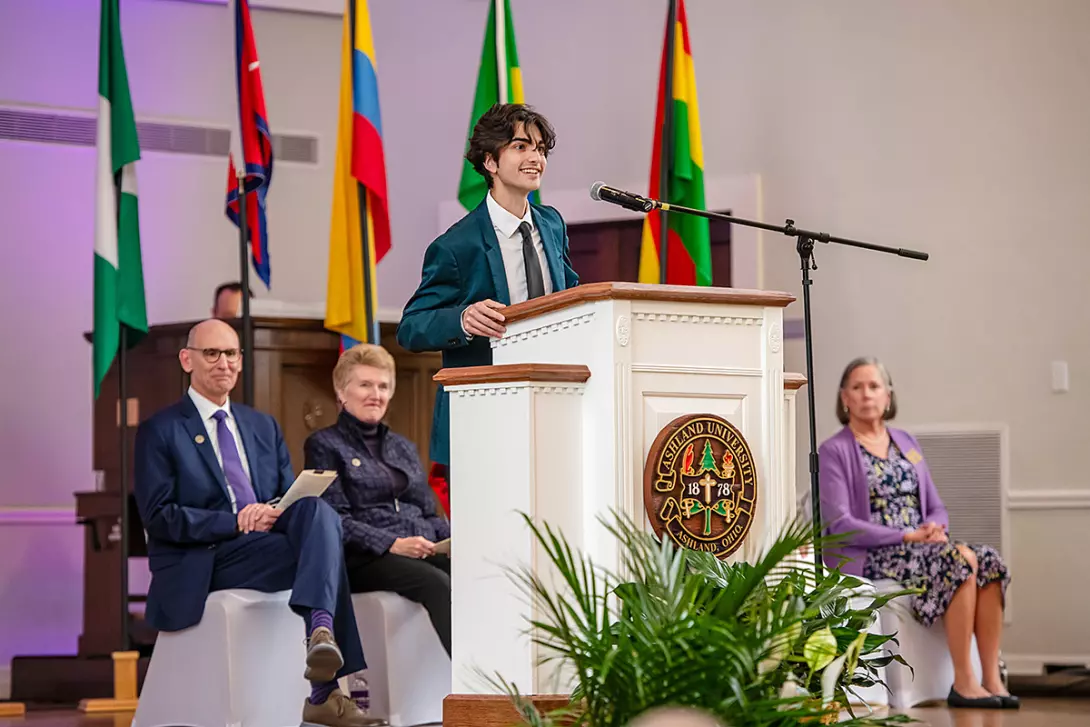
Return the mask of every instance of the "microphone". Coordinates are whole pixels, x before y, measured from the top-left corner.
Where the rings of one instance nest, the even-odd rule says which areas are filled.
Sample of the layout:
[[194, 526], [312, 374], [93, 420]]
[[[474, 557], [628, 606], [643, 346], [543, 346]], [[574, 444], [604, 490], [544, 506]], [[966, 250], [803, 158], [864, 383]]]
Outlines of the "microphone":
[[606, 186], [604, 182], [598, 181], [591, 186], [590, 191], [591, 198], [597, 201], [604, 201], [612, 203], [633, 211], [642, 212], [649, 212], [660, 205], [654, 200], [631, 193]]

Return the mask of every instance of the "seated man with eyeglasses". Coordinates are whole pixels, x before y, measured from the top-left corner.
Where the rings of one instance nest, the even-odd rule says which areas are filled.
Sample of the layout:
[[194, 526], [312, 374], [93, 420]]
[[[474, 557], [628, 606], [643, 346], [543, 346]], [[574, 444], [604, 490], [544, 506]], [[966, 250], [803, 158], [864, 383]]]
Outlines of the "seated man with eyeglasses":
[[[229, 400], [243, 363], [238, 336], [230, 324], [214, 319], [196, 324], [179, 356], [182, 369], [190, 375], [191, 386], [182, 400], [142, 422], [136, 434], [134, 491], [147, 534], [151, 580], [145, 617], [159, 631], [178, 631], [200, 622], [208, 592], [236, 588], [273, 592], [291, 589], [290, 607], [304, 619], [308, 639], [304, 677], [311, 682], [311, 695], [303, 705], [303, 724], [336, 727], [373, 727], [386, 721], [367, 718], [350, 698], [338, 690], [336, 679], [365, 668], [344, 561], [340, 517], [322, 498], [304, 497], [282, 512], [273, 506], [294, 481], [294, 473], [280, 427], [273, 417]], [[298, 638], [288, 634], [269, 634], [269, 638]]]

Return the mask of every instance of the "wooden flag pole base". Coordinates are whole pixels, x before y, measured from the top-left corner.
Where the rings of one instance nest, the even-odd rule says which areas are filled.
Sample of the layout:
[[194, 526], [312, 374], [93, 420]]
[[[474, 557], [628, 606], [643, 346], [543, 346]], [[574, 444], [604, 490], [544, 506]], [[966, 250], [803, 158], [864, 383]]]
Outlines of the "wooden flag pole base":
[[137, 666], [140, 653], [136, 651], [112, 652], [112, 657], [114, 664], [114, 698], [85, 699], [80, 701], [79, 710], [86, 713], [119, 712], [128, 712], [135, 711], [137, 706]]
[[23, 717], [27, 711], [24, 703], [14, 702], [0, 702], [0, 718], [12, 718]]
[[[519, 715], [509, 697], [505, 695], [450, 694], [443, 701], [443, 727], [507, 727], [511, 725], [523, 727], [527, 724]], [[541, 711], [549, 711], [570, 705], [570, 695], [556, 694], [545, 695], [523, 695]], [[574, 717], [560, 721], [561, 725], [569, 724], [574, 721]]]

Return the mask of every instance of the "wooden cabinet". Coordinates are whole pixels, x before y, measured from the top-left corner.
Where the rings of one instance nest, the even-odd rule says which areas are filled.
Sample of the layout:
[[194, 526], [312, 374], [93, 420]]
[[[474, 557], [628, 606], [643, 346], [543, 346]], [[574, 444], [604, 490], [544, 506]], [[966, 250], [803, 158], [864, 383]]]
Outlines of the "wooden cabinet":
[[[612, 281], [637, 282], [638, 276], [643, 224], [643, 219], [570, 224], [568, 228], [570, 259], [583, 284], [587, 283]], [[710, 223], [710, 240], [712, 263], [713, 285], [720, 287], [731, 287], [731, 223], [713, 219]]]

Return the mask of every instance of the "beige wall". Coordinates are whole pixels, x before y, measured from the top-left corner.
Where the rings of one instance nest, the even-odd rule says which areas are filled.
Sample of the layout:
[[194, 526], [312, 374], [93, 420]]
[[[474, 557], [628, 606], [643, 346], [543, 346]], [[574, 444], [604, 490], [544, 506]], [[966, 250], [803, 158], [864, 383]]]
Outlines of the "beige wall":
[[[832, 413], [837, 382], [844, 364], [854, 356], [873, 353], [886, 361], [895, 380], [904, 424], [1001, 422], [1010, 428], [1010, 489], [1020, 495], [1075, 491], [1066, 509], [1015, 510], [1010, 514], [1013, 619], [1004, 648], [1008, 655], [1089, 657], [1090, 631], [1085, 605], [1090, 599], [1090, 565], [1064, 554], [1084, 552], [1090, 544], [1090, 482], [1079, 462], [1087, 431], [1090, 308], [1083, 294], [1090, 252], [1083, 230], [1090, 221], [1090, 149], [1083, 132], [1090, 120], [1090, 93], [1084, 83], [1089, 61], [1090, 3], [1054, 2], [761, 3], [762, 25], [792, 39], [821, 38], [820, 48], [772, 48], [773, 34], [763, 33], [760, 67], [767, 86], [752, 113], [776, 129], [774, 139], [757, 136], [767, 220], [785, 217], [847, 237], [927, 250], [933, 259], [923, 263], [834, 246], [819, 247], [813, 292], [818, 441], [838, 428]], [[797, 258], [791, 245], [765, 235], [765, 286], [799, 292]], [[1050, 361], [1066, 360], [1070, 366], [1071, 393], [1050, 393]], [[804, 371], [803, 343], [794, 340], [787, 350], [789, 367]], [[800, 457], [799, 484], [806, 485], [805, 458]], [[805, 116], [788, 112], [792, 103], [810, 111]]]
[[[933, 253], [927, 264], [832, 247], [819, 248], [814, 291], [819, 435], [832, 434], [832, 388], [844, 362], [860, 353], [876, 353], [889, 363], [901, 394], [904, 422], [999, 421], [1011, 426], [1011, 489], [1075, 491], [1077, 509], [1012, 513], [1015, 593], [1056, 595], [1018, 598], [1008, 652], [1090, 655], [1090, 627], [1083, 622], [1090, 574], [1080, 558], [1063, 570], [1052, 566], [1059, 554], [1086, 550], [1088, 482], [1077, 455], [1087, 430], [1076, 414], [1090, 403], [1089, 307], [1082, 298], [1090, 251], [1082, 233], [1090, 219], [1090, 86], [1090, 5], [1079, 0], [919, 0], [915, 2], [748, 0], [688, 0], [708, 176], [761, 175], [764, 217]], [[27, 412], [6, 426], [1, 446], [0, 506], [71, 506], [70, 491], [91, 487], [89, 352], [79, 335], [90, 326], [93, 150], [0, 142], [0, 238], [6, 261], [0, 268], [0, 305], [9, 313], [0, 324], [0, 406]], [[658, 0], [512, 0], [527, 97], [550, 116], [560, 133], [545, 189], [584, 189], [593, 181], [645, 178], [665, 4]], [[422, 251], [437, 231], [439, 204], [455, 196], [486, 7], [484, 0], [372, 0], [395, 248], [379, 268], [381, 307], [399, 310], [416, 283]], [[319, 166], [277, 165], [269, 206], [275, 298], [306, 303], [324, 298], [340, 25], [336, 17], [254, 11], [271, 127], [319, 136]], [[215, 284], [236, 275], [235, 232], [222, 215], [224, 160], [148, 153], [139, 168], [149, 312], [154, 322], [201, 316]], [[223, 6], [152, 0], [121, 0], [137, 116], [228, 126], [232, 110], [226, 11]], [[91, 110], [95, 102], [97, 3], [80, 0], [0, 0], [0, 102]], [[765, 287], [798, 291], [798, 264], [790, 243], [765, 234], [762, 261]], [[1071, 363], [1071, 393], [1049, 393], [1049, 361]], [[0, 622], [25, 622], [33, 601], [0, 597]], [[79, 624], [60, 611], [48, 627], [75, 637]], [[802, 370], [801, 346], [794, 340], [786, 348], [792, 369]], [[69, 570], [68, 598], [80, 598], [79, 568]], [[28, 406], [26, 391], [44, 392], [48, 404]], [[31, 589], [22, 578], [8, 581], [5, 594]], [[42, 214], [43, 197], [55, 200], [52, 214]], [[0, 663], [12, 652], [0, 638]]]

